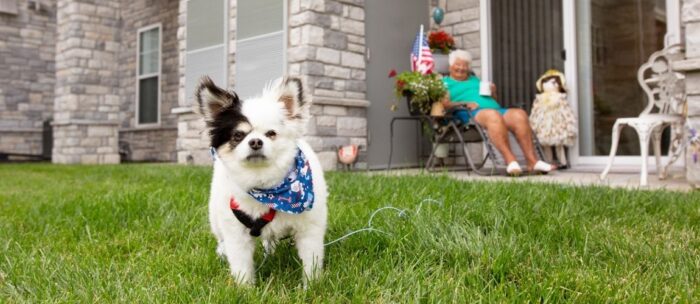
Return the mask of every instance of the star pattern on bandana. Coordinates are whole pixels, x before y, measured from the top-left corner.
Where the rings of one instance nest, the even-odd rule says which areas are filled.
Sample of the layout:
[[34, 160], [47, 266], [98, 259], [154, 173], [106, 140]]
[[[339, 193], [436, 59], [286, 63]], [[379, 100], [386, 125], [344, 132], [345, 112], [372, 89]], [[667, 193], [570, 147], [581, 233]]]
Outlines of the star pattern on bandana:
[[314, 195], [312, 177], [310, 164], [306, 157], [300, 149], [298, 149], [293, 168], [288, 173], [280, 184], [274, 187], [267, 189], [252, 189], [247, 193], [259, 202], [275, 210], [287, 213], [296, 214], [312, 209], [314, 201]]

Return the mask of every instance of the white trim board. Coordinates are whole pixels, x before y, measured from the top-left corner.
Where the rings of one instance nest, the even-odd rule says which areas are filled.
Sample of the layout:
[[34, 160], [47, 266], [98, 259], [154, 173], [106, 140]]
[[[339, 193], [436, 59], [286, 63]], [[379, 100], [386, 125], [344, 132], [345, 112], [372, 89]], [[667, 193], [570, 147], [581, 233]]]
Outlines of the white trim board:
[[[163, 42], [162, 27], [162, 23], [155, 23], [138, 29], [136, 37], [136, 68], [135, 72], [136, 76], [135, 97], [135, 109], [134, 124], [137, 128], [142, 127], [151, 127], [160, 126], [161, 122], [161, 114], [162, 90], [161, 86], [162, 76], [162, 46]], [[140, 123], [139, 119], [140, 97], [140, 80], [151, 78], [153, 77], [157, 77], [157, 118], [155, 123]], [[152, 73], [141, 75], [140, 72], [140, 52], [141, 34], [156, 28], [158, 29], [158, 64], [157, 73]]]
[[492, 37], [491, 22], [491, 0], [480, 0], [480, 22], [480, 42], [481, 64], [481, 79], [485, 81], [492, 81], [492, 48], [491, 35]]

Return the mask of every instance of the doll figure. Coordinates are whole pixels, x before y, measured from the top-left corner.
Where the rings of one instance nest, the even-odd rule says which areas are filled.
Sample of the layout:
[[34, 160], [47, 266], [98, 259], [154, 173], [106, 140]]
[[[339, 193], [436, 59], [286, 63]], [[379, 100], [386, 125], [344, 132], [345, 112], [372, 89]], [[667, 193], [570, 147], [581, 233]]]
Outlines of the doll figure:
[[552, 162], [553, 158], [552, 148], [556, 149], [556, 153], [560, 166], [565, 167], [567, 163], [564, 147], [570, 147], [574, 145], [577, 135], [577, 123], [573, 112], [567, 100], [564, 75], [560, 72], [556, 70], [549, 70], [538, 79], [536, 84], [538, 92], [532, 106], [530, 117], [530, 122], [533, 130], [537, 136], [544, 149], [548, 162]]

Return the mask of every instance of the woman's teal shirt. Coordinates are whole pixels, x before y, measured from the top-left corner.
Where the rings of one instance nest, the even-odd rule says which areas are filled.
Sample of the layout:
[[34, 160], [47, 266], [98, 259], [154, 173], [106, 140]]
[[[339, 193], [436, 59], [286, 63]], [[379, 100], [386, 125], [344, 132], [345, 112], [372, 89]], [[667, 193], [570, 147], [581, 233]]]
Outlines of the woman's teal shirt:
[[455, 80], [448, 76], [443, 78], [443, 82], [444, 82], [450, 95], [450, 100], [454, 102], [472, 102], [478, 104], [479, 109], [500, 109], [501, 107], [496, 100], [489, 96], [481, 96], [479, 93], [480, 79], [474, 75], [470, 75], [467, 80], [461, 81]]

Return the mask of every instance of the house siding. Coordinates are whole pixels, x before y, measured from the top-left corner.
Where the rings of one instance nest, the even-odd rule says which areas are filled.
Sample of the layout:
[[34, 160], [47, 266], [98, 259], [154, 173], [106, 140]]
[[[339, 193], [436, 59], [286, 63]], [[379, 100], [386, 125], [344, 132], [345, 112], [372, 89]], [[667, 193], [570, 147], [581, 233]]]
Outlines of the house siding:
[[39, 10], [29, 8], [24, 1], [20, 2], [17, 15], [0, 13], [0, 151], [5, 152], [29, 154], [42, 154], [42, 125], [44, 120], [52, 119], [53, 114], [55, 75], [56, 1], [43, 1]]
[[[129, 161], [172, 161], [203, 164], [211, 163], [207, 151], [208, 139], [201, 118], [192, 112], [192, 96], [185, 96], [184, 81], [186, 41], [186, 1], [146, 0], [131, 1], [119, 0], [45, 0], [39, 12], [20, 4], [18, 15], [0, 13], [0, 151], [40, 154], [41, 150], [41, 127], [44, 120], [54, 119], [54, 163], [119, 163], [118, 147], [128, 143]], [[336, 147], [347, 144], [367, 145], [367, 118], [365, 12], [365, 0], [287, 0], [287, 73], [304, 79], [314, 104], [306, 138], [322, 159], [327, 170], [335, 167]], [[138, 27], [162, 23], [161, 125], [138, 129], [135, 123], [136, 45]], [[473, 65], [478, 74], [481, 66], [480, 0], [431, 0], [428, 14], [438, 5], [445, 8], [445, 17], [440, 27], [431, 21], [430, 30], [443, 29], [454, 36], [457, 48], [469, 50], [474, 56]], [[690, 125], [700, 130], [700, 0], [682, 0], [683, 41], [687, 59], [677, 65], [679, 70], [687, 73], [688, 119]], [[235, 88], [236, 16], [236, 1], [230, 0], [228, 12], [227, 51], [227, 86]], [[692, 159], [694, 147], [688, 147], [688, 181], [700, 184], [700, 168]], [[360, 162], [365, 161], [361, 152]]]
[[[178, 104], [179, 72], [179, 56], [177, 35], [178, 29], [178, 2], [167, 0], [141, 1], [130, 1], [128, 5], [124, 5], [121, 11], [122, 21], [121, 36], [122, 40], [119, 58], [120, 89], [122, 101], [120, 107], [120, 144], [121, 148], [128, 147], [125, 161], [176, 161], [175, 137], [177, 126], [177, 116], [171, 112]], [[136, 119], [137, 45], [138, 29], [160, 23], [162, 31], [161, 43], [160, 114], [160, 125], [156, 127], [140, 128], [137, 124]]]
[[[432, 17], [432, 12], [435, 7], [439, 6], [443, 8], [445, 13], [443, 21], [438, 26], [431, 17], [430, 26], [431, 30], [443, 30], [453, 36], [456, 48], [466, 50], [470, 52], [473, 58], [472, 67], [478, 75], [481, 71], [481, 42], [480, 33], [481, 27], [480, 4], [480, 0], [449, 0], [445, 1], [431, 0], [431, 4], [429, 12]], [[439, 5], [444, 1], [445, 5]]]
[[[176, 156], [177, 162], [183, 164], [211, 164], [211, 158], [208, 151], [209, 138], [205, 128], [204, 122], [200, 116], [194, 112], [194, 96], [187, 96], [185, 92], [185, 87], [186, 79], [185, 72], [186, 68], [187, 32], [187, 0], [180, 0], [178, 15], [178, 31], [177, 36], [179, 53], [179, 75], [178, 108], [172, 110], [177, 117]], [[236, 33], [236, 1], [232, 0], [228, 0], [227, 39], [227, 85], [229, 89], [235, 87], [235, 55], [236, 45], [235, 41]]]
[[311, 110], [313, 117], [309, 122], [306, 139], [317, 153], [326, 169], [334, 169], [337, 161], [336, 151], [340, 146], [354, 144], [361, 147], [358, 167], [364, 167], [366, 163], [364, 152], [367, 146], [367, 107], [369, 103], [366, 99], [366, 50], [364, 1], [312, 1], [290, 0], [289, 5], [289, 20], [288, 24], [289, 44], [287, 53], [288, 59], [288, 74], [300, 77], [307, 86], [313, 102]]
[[[369, 103], [366, 99], [366, 76], [364, 12], [364, 0], [345, 0], [341, 1], [321, 0], [311, 1], [289, 0], [287, 8], [287, 75], [300, 77], [307, 87], [309, 97], [313, 100], [312, 112], [314, 116], [309, 123], [306, 138], [322, 160], [325, 169], [334, 169], [336, 164], [336, 151], [339, 146], [349, 144], [356, 144], [366, 148], [367, 142], [367, 131], [366, 108]], [[211, 162], [207, 149], [208, 139], [202, 120], [192, 112], [192, 98], [184, 95], [184, 78], [185, 58], [181, 53], [180, 68], [180, 108], [176, 109], [178, 120], [177, 158], [179, 163], [207, 164]], [[229, 88], [235, 87], [236, 10], [235, 1], [230, 1], [228, 43], [228, 82]], [[178, 36], [181, 51], [185, 49], [186, 29], [186, 9], [181, 1], [180, 10], [180, 31]]]
[[53, 163], [120, 163], [118, 144], [118, 128], [122, 101], [119, 88], [118, 57], [121, 42], [120, 29], [121, 23], [120, 12], [121, 4], [118, 0], [86, 1], [58, 0], [57, 5], [56, 74], [54, 113], [54, 142], [52, 159]]
[[[700, 130], [700, 0], [684, 0], [682, 3], [681, 15], [682, 25], [684, 29], [683, 40], [685, 47], [685, 60], [677, 63], [674, 67], [678, 70], [685, 73], [686, 79], [687, 109], [687, 125], [696, 130]], [[687, 146], [685, 151], [686, 171], [686, 177], [688, 182], [695, 187], [700, 187], [700, 164], [695, 156], [700, 152], [700, 144], [695, 143]], [[683, 140], [686, 140], [688, 133]]]

